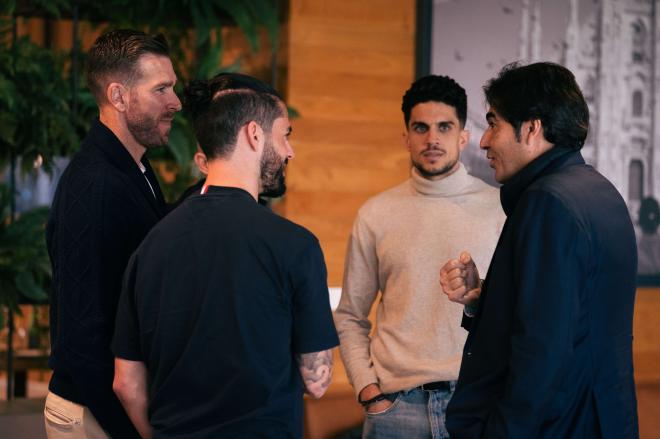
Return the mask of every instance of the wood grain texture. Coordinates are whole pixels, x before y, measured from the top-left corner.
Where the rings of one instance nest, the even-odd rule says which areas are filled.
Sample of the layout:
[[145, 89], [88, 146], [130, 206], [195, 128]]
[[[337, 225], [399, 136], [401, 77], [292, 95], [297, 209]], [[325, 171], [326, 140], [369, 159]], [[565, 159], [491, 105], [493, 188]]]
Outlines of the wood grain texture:
[[405, 180], [409, 172], [409, 158], [401, 139], [404, 128], [400, 107], [402, 95], [414, 78], [414, 42], [415, 0], [370, 0], [357, 2], [349, 0], [292, 0], [290, 4], [289, 34], [288, 101], [302, 116], [294, 121], [292, 141], [296, 154], [287, 171], [288, 192], [284, 203], [286, 216], [310, 229], [321, 241], [328, 267], [330, 286], [341, 286], [346, 243], [357, 210], [368, 198]]
[[638, 288], [636, 297], [633, 327], [633, 345], [635, 376], [637, 383], [653, 383], [660, 384], [660, 331], [659, 327], [660, 317], [660, 288], [650, 288]]

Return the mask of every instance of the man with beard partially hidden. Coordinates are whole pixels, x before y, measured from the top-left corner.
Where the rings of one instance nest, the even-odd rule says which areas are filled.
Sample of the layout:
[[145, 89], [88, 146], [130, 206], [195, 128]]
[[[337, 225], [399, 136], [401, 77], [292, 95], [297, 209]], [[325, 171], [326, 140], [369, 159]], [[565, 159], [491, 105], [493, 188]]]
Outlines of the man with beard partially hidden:
[[286, 192], [285, 177], [285, 168], [288, 163], [288, 157], [283, 158], [279, 156], [275, 150], [272, 140], [269, 138], [264, 148], [264, 153], [261, 160], [260, 166], [261, 168], [260, 177], [262, 184], [260, 195], [267, 197], [280, 197]]
[[[203, 85], [203, 90], [197, 91], [208, 95], [209, 91], [211, 95], [215, 95], [225, 90], [251, 90], [256, 92], [270, 94], [279, 98], [277, 92], [270, 86], [252, 77], [240, 73], [222, 72], [215, 76], [207, 82], [198, 83], [198, 85]], [[205, 155], [198, 144], [197, 151], [194, 156], [194, 160], [200, 172], [205, 176], [192, 186], [188, 188], [173, 207], [178, 206], [186, 198], [191, 195], [200, 191], [205, 183], [208, 172], [206, 165], [207, 160]], [[280, 183], [278, 190], [273, 190], [269, 183], [264, 184], [263, 193], [259, 194], [258, 202], [263, 205], [268, 206], [268, 198], [274, 198], [282, 196], [286, 189], [284, 175], [284, 167], [279, 166], [279, 174], [275, 177], [275, 181]], [[189, 87], [189, 93], [195, 93], [195, 85]], [[265, 181], [272, 177], [262, 176], [262, 181]], [[289, 160], [285, 158], [285, 164]]]
[[332, 371], [332, 348], [338, 344], [329, 303], [326, 268], [318, 240], [309, 231], [279, 216], [256, 202], [260, 192], [281, 195], [284, 191], [284, 167], [295, 154], [289, 142], [291, 128], [284, 103], [276, 94], [243, 88], [214, 91], [214, 80], [192, 83], [186, 90], [186, 107], [190, 110], [197, 139], [206, 157], [207, 180], [201, 192], [189, 197], [150, 232], [128, 263], [118, 310], [113, 348], [116, 358], [114, 389], [142, 436], [201, 438], [302, 438], [302, 391], [316, 398], [322, 396], [330, 382]]
[[[472, 256], [482, 271], [487, 269], [504, 219], [496, 189], [469, 175], [459, 160], [460, 152], [468, 143], [468, 133], [465, 129], [467, 101], [464, 89], [451, 78], [444, 76], [427, 76], [416, 81], [404, 95], [402, 106], [405, 125], [404, 142], [412, 162], [411, 179], [368, 200], [358, 213], [348, 245], [341, 301], [335, 314], [342, 358], [359, 402], [365, 407], [364, 438], [448, 438], [444, 423], [444, 412], [458, 376], [462, 349], [466, 336], [459, 327], [464, 307], [448, 300], [437, 287], [438, 265], [470, 242], [476, 250]], [[370, 337], [371, 323], [368, 316], [379, 291], [383, 294], [377, 305], [376, 328]]]
[[88, 83], [99, 107], [99, 119], [95, 120], [79, 151], [70, 162], [58, 185], [46, 231], [48, 249], [53, 269], [53, 290], [51, 300], [51, 354], [49, 365], [53, 370], [44, 412], [48, 438], [131, 438], [139, 435], [112, 390], [114, 363], [110, 346], [123, 272], [130, 256], [150, 229], [166, 212], [165, 203], [156, 178], [144, 154], [148, 148], [163, 146], [167, 143], [173, 117], [182, 106], [173, 89], [176, 81], [166, 41], [162, 35], [154, 36], [131, 30], [118, 30], [100, 36], [89, 51], [86, 69]]

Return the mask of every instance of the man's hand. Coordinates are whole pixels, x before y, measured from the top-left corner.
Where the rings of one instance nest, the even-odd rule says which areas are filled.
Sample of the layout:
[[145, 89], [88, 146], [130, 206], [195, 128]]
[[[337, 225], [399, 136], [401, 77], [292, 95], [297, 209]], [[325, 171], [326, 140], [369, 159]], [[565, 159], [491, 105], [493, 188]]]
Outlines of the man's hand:
[[440, 283], [444, 292], [450, 300], [467, 306], [476, 304], [481, 292], [480, 280], [477, 268], [469, 253], [464, 250], [458, 258], [447, 261], [440, 271]]
[[[359, 401], [366, 401], [377, 396], [382, 393], [378, 384], [372, 383], [362, 389], [359, 395]], [[371, 404], [364, 408], [367, 412], [372, 414], [382, 412], [388, 409], [392, 404], [389, 400], [385, 399], [384, 400], [378, 401]]]

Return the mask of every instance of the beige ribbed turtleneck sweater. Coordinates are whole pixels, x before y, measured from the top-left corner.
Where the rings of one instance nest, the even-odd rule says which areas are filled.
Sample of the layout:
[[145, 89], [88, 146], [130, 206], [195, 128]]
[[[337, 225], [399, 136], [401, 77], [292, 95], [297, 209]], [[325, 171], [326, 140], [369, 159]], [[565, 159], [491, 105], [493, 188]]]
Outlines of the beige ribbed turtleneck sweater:
[[[455, 380], [458, 376], [461, 356], [467, 333], [460, 325], [463, 309], [461, 305], [449, 301], [439, 285], [439, 269], [449, 259], [458, 257], [462, 250], [470, 251], [482, 277], [485, 275], [505, 218], [500, 205], [498, 190], [469, 175], [461, 164], [458, 170], [444, 179], [433, 181], [422, 178], [414, 168], [409, 180], [368, 200], [358, 213], [349, 242], [345, 265], [342, 296], [335, 314], [335, 321], [341, 342], [340, 350], [349, 378], [357, 393], [370, 383], [379, 383], [382, 391], [388, 393], [408, 389], [433, 381]], [[367, 316], [379, 290], [383, 296], [377, 307], [375, 332], [369, 339], [371, 325]]]

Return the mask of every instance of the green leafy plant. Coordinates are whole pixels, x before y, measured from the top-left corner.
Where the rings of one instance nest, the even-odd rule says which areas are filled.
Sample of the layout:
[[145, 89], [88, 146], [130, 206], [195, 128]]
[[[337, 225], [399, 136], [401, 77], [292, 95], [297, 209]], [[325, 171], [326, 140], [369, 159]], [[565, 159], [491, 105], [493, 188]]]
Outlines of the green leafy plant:
[[[279, 13], [276, 0], [160, 0], [152, 2], [129, 0], [110, 0], [103, 2], [92, 0], [6, 0], [0, 6], [0, 169], [18, 162], [23, 172], [33, 172], [35, 163], [39, 163], [47, 171], [51, 170], [54, 158], [72, 155], [78, 148], [96, 112], [96, 106], [91, 94], [84, 86], [72, 87], [69, 75], [72, 69], [70, 51], [57, 52], [33, 43], [26, 37], [14, 39], [12, 33], [15, 17], [37, 16], [57, 19], [71, 16], [75, 13], [80, 19], [112, 28], [128, 27], [142, 29], [150, 33], [163, 32], [170, 43], [181, 92], [181, 84], [193, 79], [209, 78], [222, 71], [238, 71], [241, 65], [241, 57], [229, 65], [221, 65], [224, 50], [222, 28], [233, 23], [240, 28], [252, 51], [260, 50], [261, 32], [263, 28], [273, 48], [279, 41]], [[46, 301], [51, 279], [51, 270], [44, 239], [44, 226], [49, 209], [40, 208], [25, 212], [11, 221], [10, 206], [13, 195], [6, 186], [0, 184], [0, 310], [4, 307], [20, 314], [19, 303]], [[191, 164], [196, 145], [190, 124], [184, 115], [177, 114], [171, 131], [169, 147], [158, 152], [156, 158], [166, 162], [165, 168], [176, 167], [172, 182], [163, 184], [163, 189], [170, 200], [175, 199], [191, 181], [194, 175]], [[80, 54], [76, 70], [80, 72], [85, 53]], [[75, 100], [78, 111], [71, 111]], [[0, 327], [4, 324], [0, 311]]]
[[[71, 17], [75, 3], [77, 16], [82, 20], [102, 25], [107, 29], [118, 28], [139, 28], [151, 33], [163, 32], [170, 43], [175, 69], [179, 78], [178, 91], [182, 91], [182, 85], [192, 79], [207, 79], [222, 71], [238, 71], [241, 65], [241, 57], [228, 65], [221, 64], [225, 47], [223, 43], [223, 28], [235, 24], [246, 38], [250, 51], [260, 50], [262, 28], [273, 48], [279, 43], [279, 13], [277, 0], [160, 0], [152, 2], [129, 0], [109, 0], [103, 3], [92, 0], [34, 0], [26, 1], [8, 0], [0, 10], [6, 18], [13, 15], [54, 17]], [[0, 107], [3, 117], [0, 121], [0, 165], [6, 164], [11, 157], [22, 157], [21, 166], [26, 172], [36, 159], [43, 160], [44, 168], [49, 171], [53, 157], [71, 155], [77, 148], [95, 112], [95, 106], [90, 93], [83, 87], [75, 92], [79, 110], [74, 116], [70, 112], [72, 94], [65, 65], [70, 53], [56, 53], [33, 44], [26, 38], [19, 39], [13, 49], [9, 44], [10, 21], [5, 19], [0, 25]], [[150, 158], [169, 163], [164, 167], [175, 168], [176, 177], [168, 180], [159, 175], [164, 192], [171, 201], [188, 186], [195, 175], [191, 162], [196, 149], [196, 143], [190, 124], [185, 115], [178, 113], [173, 123], [168, 148], [149, 151]]]
[[[30, 42], [27, 38], [19, 38], [14, 45], [3, 43], [0, 53], [0, 142], [0, 165], [6, 165], [12, 157], [19, 158], [23, 171], [29, 171], [37, 159], [42, 163], [46, 171], [50, 170], [53, 157], [68, 155], [77, 148], [81, 134], [88, 122], [84, 118], [89, 111], [79, 113], [74, 117], [70, 110], [71, 88], [63, 74], [64, 68], [65, 54], [53, 52]], [[81, 108], [89, 108], [91, 95], [80, 92]]]
[[48, 296], [46, 292], [49, 288], [51, 280], [51, 267], [45, 244], [44, 231], [48, 213], [48, 209], [44, 207], [31, 210], [23, 213], [12, 222], [10, 216], [10, 190], [4, 185], [0, 184], [0, 307], [5, 306], [17, 313], [21, 312], [18, 306], [20, 302], [43, 302], [47, 300]]
[[[109, 20], [116, 27], [126, 27], [145, 26], [148, 32], [163, 32], [170, 43], [181, 92], [181, 85], [193, 79], [206, 79], [224, 71], [238, 71], [241, 66], [241, 58], [228, 65], [221, 65], [224, 51], [222, 28], [233, 22], [240, 28], [252, 51], [258, 51], [260, 47], [260, 29], [264, 28], [272, 47], [276, 47], [279, 40], [279, 18], [276, 3], [272, 0], [160, 0], [156, 5], [126, 0], [113, 0], [117, 7], [108, 9], [122, 12]], [[167, 199], [173, 201], [191, 182], [195, 175], [192, 163], [192, 158], [196, 150], [196, 143], [190, 122], [183, 113], [179, 113], [175, 118], [170, 135], [168, 149], [150, 151], [150, 157], [172, 163], [176, 169], [173, 173], [177, 176], [171, 181], [165, 181], [161, 177], [161, 185]], [[92, 1], [88, 3], [99, 4]]]

